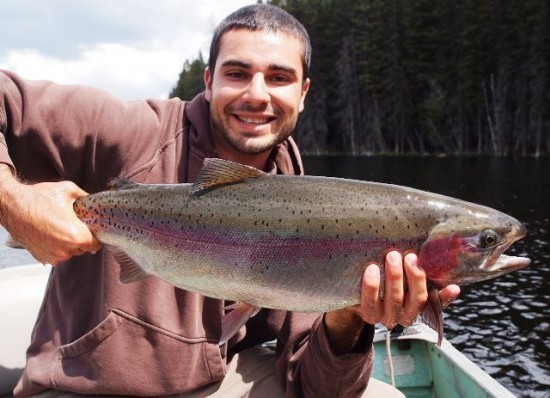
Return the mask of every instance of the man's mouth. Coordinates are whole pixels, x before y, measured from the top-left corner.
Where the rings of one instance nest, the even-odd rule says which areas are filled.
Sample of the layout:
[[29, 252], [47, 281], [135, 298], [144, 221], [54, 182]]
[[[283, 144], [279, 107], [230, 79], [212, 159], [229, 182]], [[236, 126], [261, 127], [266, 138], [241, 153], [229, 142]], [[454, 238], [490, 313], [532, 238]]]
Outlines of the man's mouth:
[[275, 118], [262, 117], [264, 118], [256, 117], [246, 117], [235, 115], [236, 118], [240, 121], [244, 123], [256, 125], [261, 125], [266, 124], [272, 121]]

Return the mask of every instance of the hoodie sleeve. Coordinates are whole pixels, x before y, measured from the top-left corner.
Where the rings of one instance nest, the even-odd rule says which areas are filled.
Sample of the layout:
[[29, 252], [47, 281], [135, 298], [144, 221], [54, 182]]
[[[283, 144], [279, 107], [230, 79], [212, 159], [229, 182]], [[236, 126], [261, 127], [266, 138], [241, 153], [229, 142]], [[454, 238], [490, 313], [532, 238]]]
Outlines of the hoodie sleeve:
[[123, 175], [129, 172], [128, 168], [147, 163], [176, 130], [181, 127], [181, 114], [184, 106], [174, 101], [120, 101], [105, 91], [96, 88], [73, 85], [62, 85], [47, 81], [36, 81], [26, 80], [11, 72], [0, 71], [0, 162], [10, 165], [23, 178], [34, 181], [72, 180], [87, 190], [102, 189], [106, 180], [115, 175]]
[[[279, 328], [279, 340], [277, 350], [277, 372], [288, 397], [360, 397], [367, 386], [373, 366], [373, 356], [372, 343], [374, 332], [374, 327], [370, 325], [365, 326], [358, 344], [354, 353], [338, 356], [332, 352], [324, 324], [322, 315], [287, 313]], [[276, 318], [274, 323], [279, 323]]]

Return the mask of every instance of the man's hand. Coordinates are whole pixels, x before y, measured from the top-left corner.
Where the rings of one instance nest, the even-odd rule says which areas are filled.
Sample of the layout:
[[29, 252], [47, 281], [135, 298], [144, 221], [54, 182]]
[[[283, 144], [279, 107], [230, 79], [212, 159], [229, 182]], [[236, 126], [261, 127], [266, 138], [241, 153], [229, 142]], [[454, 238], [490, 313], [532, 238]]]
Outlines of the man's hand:
[[[409, 326], [423, 309], [427, 301], [428, 295], [425, 272], [418, 265], [418, 259], [415, 253], [408, 253], [403, 260], [401, 253], [393, 251], [387, 254], [385, 261], [385, 277], [383, 291], [383, 298], [380, 297], [381, 279], [379, 266], [375, 264], [370, 264], [363, 274], [361, 290], [361, 301], [359, 305], [332, 312], [326, 313], [324, 319], [328, 335], [333, 351], [338, 355], [349, 352], [356, 344], [365, 323], [373, 324], [382, 323], [390, 330], [398, 324]], [[440, 299], [445, 306], [458, 297], [461, 289], [456, 285], [449, 285], [440, 291]], [[406, 276], [407, 289], [404, 284], [404, 276]]]
[[0, 222], [8, 231], [16, 242], [22, 245], [40, 262], [55, 265], [74, 256], [90, 252], [94, 253], [100, 249], [101, 245], [85, 225], [76, 216], [73, 210], [73, 203], [78, 198], [88, 194], [73, 183], [68, 181], [27, 185], [16, 180], [8, 166], [0, 164]]

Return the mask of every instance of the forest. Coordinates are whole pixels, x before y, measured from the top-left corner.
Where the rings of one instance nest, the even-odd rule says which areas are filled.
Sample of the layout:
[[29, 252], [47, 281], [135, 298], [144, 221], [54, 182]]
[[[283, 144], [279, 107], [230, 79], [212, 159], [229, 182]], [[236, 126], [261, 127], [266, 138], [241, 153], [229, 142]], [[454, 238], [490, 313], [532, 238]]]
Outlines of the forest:
[[[313, 48], [311, 75], [312, 84], [294, 136], [305, 154], [416, 154], [544, 156], [550, 154], [550, 2], [546, 0], [273, 0], [267, 2], [281, 6], [303, 23], [310, 35]], [[169, 96], [189, 99], [204, 89], [203, 72], [206, 62], [200, 53], [196, 59], [185, 62], [177, 84]]]

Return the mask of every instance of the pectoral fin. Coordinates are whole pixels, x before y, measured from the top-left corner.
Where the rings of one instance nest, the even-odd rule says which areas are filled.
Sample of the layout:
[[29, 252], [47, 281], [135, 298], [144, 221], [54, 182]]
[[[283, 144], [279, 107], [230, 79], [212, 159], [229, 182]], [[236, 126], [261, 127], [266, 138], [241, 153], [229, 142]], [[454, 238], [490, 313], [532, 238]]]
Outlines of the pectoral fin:
[[422, 316], [425, 322], [438, 333], [438, 338], [437, 345], [440, 346], [443, 338], [443, 310], [441, 302], [439, 296], [439, 291], [436, 287], [429, 290], [428, 299], [426, 306], [423, 311]]
[[259, 312], [260, 308], [244, 302], [238, 302], [226, 307], [226, 309], [233, 309], [222, 317], [222, 331], [219, 343], [220, 346], [224, 344], [234, 335], [238, 332], [241, 327], [245, 325], [249, 318], [255, 315]]

